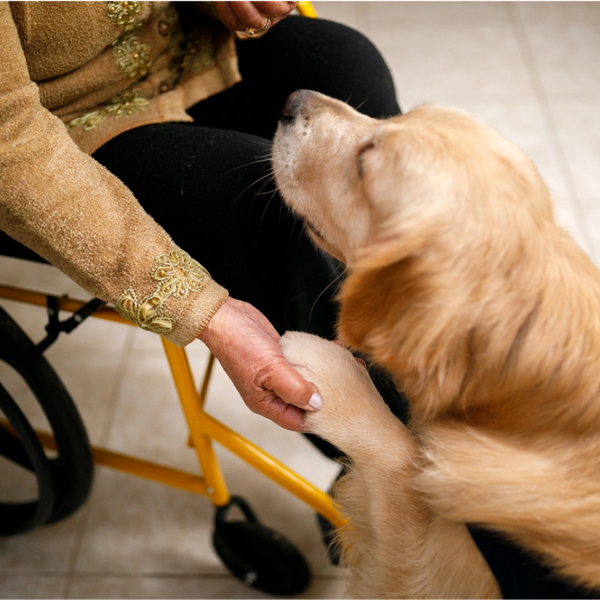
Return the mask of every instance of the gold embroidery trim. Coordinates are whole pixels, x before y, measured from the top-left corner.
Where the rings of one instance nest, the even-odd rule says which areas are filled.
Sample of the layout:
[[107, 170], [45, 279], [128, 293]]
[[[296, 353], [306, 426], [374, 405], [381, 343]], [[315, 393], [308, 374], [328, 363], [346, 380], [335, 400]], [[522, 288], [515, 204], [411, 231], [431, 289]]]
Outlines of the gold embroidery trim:
[[171, 28], [171, 35], [168, 44], [168, 49], [171, 58], [169, 68], [172, 86], [174, 87], [181, 75], [183, 69], [184, 47], [187, 38], [181, 29], [179, 22], [179, 15], [172, 3], [165, 11], [164, 16]]
[[136, 1], [115, 1], [109, 0], [107, 3], [106, 12], [108, 17], [112, 19], [117, 26], [124, 26], [126, 31], [130, 31], [136, 27], [135, 22], [136, 17], [140, 10], [140, 2]]
[[206, 27], [201, 27], [193, 31], [188, 37], [185, 54], [183, 61], [184, 68], [194, 73], [198, 73], [211, 66], [213, 62], [215, 53], [215, 46], [210, 29]]
[[179, 23], [179, 15], [177, 9], [170, 3], [166, 9], [163, 14], [164, 17], [168, 22], [171, 27], [173, 27]]
[[150, 47], [146, 44], [141, 42], [136, 35], [131, 34], [125, 37], [121, 37], [114, 42], [112, 52], [116, 59], [117, 67], [123, 71], [130, 78], [141, 78], [146, 74], [150, 65]]
[[177, 11], [173, 5], [170, 5], [164, 13], [164, 17], [171, 27], [171, 35], [168, 44], [172, 59], [179, 60], [183, 58], [183, 45], [185, 41], [185, 36], [181, 30], [179, 23], [179, 16]]
[[143, 97], [142, 92], [139, 88], [131, 90], [127, 90], [120, 95], [112, 98], [109, 104], [102, 109], [85, 114], [70, 121], [67, 126], [68, 131], [83, 125], [84, 131], [88, 131], [103, 123], [108, 116], [118, 117], [125, 116], [130, 116], [147, 108], [150, 102], [147, 98]]
[[178, 299], [185, 299], [192, 293], [201, 291], [207, 278], [211, 278], [209, 272], [183, 250], [174, 250], [167, 254], [160, 255], [155, 258], [156, 265], [150, 276], [158, 283], [156, 291], [139, 302], [133, 289], [127, 289], [119, 298], [115, 308], [123, 317], [144, 329], [160, 334], [169, 333], [175, 325], [175, 320], [161, 316], [164, 303], [171, 297]]

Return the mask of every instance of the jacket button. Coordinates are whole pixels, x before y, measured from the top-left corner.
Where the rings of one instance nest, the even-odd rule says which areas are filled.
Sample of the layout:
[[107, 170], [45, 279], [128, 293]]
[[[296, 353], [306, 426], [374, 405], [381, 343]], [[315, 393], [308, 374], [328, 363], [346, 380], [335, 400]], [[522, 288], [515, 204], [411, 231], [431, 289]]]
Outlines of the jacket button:
[[170, 30], [170, 26], [168, 22], [164, 20], [161, 20], [158, 25], [158, 30], [159, 34], [166, 37], [169, 34]]

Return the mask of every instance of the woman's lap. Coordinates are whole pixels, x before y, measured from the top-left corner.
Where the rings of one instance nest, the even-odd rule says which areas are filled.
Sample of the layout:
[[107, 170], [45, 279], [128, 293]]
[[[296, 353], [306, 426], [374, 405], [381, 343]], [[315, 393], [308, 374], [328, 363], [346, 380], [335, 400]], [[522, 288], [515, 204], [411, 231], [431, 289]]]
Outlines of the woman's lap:
[[[301, 225], [291, 216], [274, 189], [268, 157], [270, 145], [267, 141], [245, 133], [174, 123], [168, 123], [138, 128], [125, 133], [101, 148], [94, 156], [129, 187], [147, 212], [169, 232], [175, 242], [203, 264], [217, 281], [227, 288], [232, 296], [251, 303], [264, 313], [280, 331], [292, 328], [313, 330], [316, 324], [308, 321], [311, 305], [332, 281], [332, 268], [304, 235]], [[333, 334], [334, 307], [323, 296], [313, 313], [320, 335]], [[130, 161], [132, 154], [136, 155], [136, 161]]]
[[391, 75], [383, 59], [371, 42], [360, 33], [343, 25], [326, 20], [290, 17], [280, 23], [261, 39], [238, 41], [237, 46], [242, 82], [222, 93], [199, 103], [189, 111], [199, 125], [233, 129], [272, 139], [279, 117], [287, 96], [297, 89], [311, 89], [349, 103], [363, 113], [374, 118], [387, 118], [400, 112]]
[[242, 83], [189, 109], [195, 124], [169, 124], [151, 125], [127, 132], [100, 148], [94, 156], [128, 186], [144, 207], [171, 235], [174, 241], [205, 265], [216, 279], [236, 297], [252, 303], [270, 319], [278, 329], [301, 328], [326, 336], [332, 335], [336, 309], [331, 300], [334, 286], [323, 292], [336, 275], [331, 263], [304, 236], [301, 225], [291, 216], [274, 188], [270, 170], [271, 139], [287, 96], [301, 86], [361, 104], [360, 110], [377, 118], [399, 113], [391, 77], [381, 56], [364, 36], [340, 24], [290, 16], [259, 40], [241, 41], [237, 44]]

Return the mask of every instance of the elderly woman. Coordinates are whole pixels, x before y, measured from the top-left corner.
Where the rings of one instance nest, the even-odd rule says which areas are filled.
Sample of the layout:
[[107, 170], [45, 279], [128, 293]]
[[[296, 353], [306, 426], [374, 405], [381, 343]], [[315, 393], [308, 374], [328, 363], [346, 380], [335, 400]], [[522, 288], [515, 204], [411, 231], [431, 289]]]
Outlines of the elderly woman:
[[314, 388], [284, 361], [276, 340], [285, 329], [300, 329], [328, 337], [333, 335], [335, 266], [316, 252], [282, 204], [272, 182], [269, 159], [271, 140], [287, 95], [299, 88], [310, 88], [350, 102], [372, 117], [385, 117], [399, 112], [391, 77], [380, 55], [363, 36], [339, 24], [296, 16], [282, 20], [295, 8], [296, 2], [239, 2], [185, 3], [112, 1], [104, 2], [0, 2], [0, 230], [0, 253], [51, 262], [93, 295], [112, 303], [125, 318], [182, 346], [201, 338], [217, 357], [250, 408], [288, 429], [301, 430], [303, 410], [319, 410], [321, 401]]

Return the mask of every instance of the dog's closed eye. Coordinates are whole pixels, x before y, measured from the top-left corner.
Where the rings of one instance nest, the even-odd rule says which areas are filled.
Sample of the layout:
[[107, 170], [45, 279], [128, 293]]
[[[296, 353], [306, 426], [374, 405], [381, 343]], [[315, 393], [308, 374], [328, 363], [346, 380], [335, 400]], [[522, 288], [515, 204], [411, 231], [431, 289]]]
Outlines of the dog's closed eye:
[[357, 157], [357, 164], [358, 176], [361, 181], [364, 177], [365, 170], [364, 165], [364, 159], [367, 152], [375, 147], [375, 143], [371, 140], [364, 145], [360, 148]]

